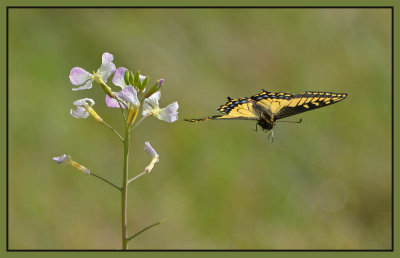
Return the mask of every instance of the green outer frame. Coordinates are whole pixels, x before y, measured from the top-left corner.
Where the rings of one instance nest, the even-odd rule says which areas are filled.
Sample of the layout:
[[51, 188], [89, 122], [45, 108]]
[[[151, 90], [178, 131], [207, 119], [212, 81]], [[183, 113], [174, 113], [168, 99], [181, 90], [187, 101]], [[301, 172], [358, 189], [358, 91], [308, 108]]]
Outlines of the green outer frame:
[[[231, 0], [228, 4], [221, 1], [212, 1], [208, 0], [187, 2], [182, 0], [169, 1], [167, 5], [163, 0], [146, 1], [142, 0], [129, 1], [117, 0], [112, 2], [104, 0], [97, 0], [94, 6], [92, 1], [84, 0], [64, 0], [55, 2], [50, 0], [33, 1], [25, 0], [5, 0], [0, 2], [1, 9], [0, 16], [2, 34], [1, 47], [1, 77], [4, 83], [0, 89], [1, 107], [1, 121], [0, 125], [1, 135], [0, 140], [2, 145], [0, 162], [1, 166], [0, 189], [2, 189], [0, 201], [0, 233], [0, 253], [2, 257], [19, 257], [28, 254], [33, 257], [59, 256], [72, 255], [80, 257], [94, 256], [98, 257], [107, 256], [112, 253], [116, 255], [134, 255], [140, 253], [140, 257], [152, 257], [160, 255], [172, 257], [185, 257], [189, 254], [195, 257], [209, 256], [211, 253], [220, 257], [241, 257], [245, 254], [246, 256], [259, 257], [270, 255], [277, 257], [295, 256], [300, 257], [330, 257], [335, 256], [348, 257], [353, 256], [374, 257], [378, 256], [383, 257], [400, 257], [399, 238], [399, 222], [394, 220], [394, 234], [393, 238], [396, 243], [393, 250], [349, 251], [342, 250], [338, 251], [325, 251], [311, 250], [299, 251], [293, 250], [287, 251], [283, 250], [271, 251], [221, 250], [207, 251], [185, 250], [167, 250], [161, 253], [157, 250], [136, 251], [132, 253], [113, 251], [93, 251], [89, 252], [76, 250], [72, 254], [66, 250], [53, 251], [47, 250], [17, 251], [7, 250], [6, 215], [7, 200], [6, 190], [7, 184], [6, 168], [7, 142], [6, 132], [7, 104], [7, 92], [6, 61], [7, 57], [6, 44], [7, 7], [78, 7], [82, 6], [89, 7], [137, 7], [141, 6], [200, 7], [224, 6], [229, 7], [333, 7], [384, 7], [393, 8], [393, 37], [392, 41], [394, 53], [392, 64], [399, 60], [400, 46], [399, 42], [400, 12], [400, 1], [390, 0], [327, 0], [323, 2], [316, 0], [305, 0], [301, 1], [291, 0], [280, 1], [264, 0], [253, 0], [249, 1], [239, 0]], [[399, 66], [392, 67], [392, 133], [398, 131], [399, 125], [394, 115], [398, 113], [400, 106], [393, 101], [399, 98], [399, 91], [395, 91], [399, 80], [393, 75], [400, 74]], [[393, 150], [399, 147], [399, 139], [395, 136], [392, 140], [392, 169], [393, 179], [398, 162], [393, 154]], [[392, 180], [394, 190], [393, 197], [399, 196], [399, 180], [395, 184]], [[394, 214], [399, 214], [399, 205], [394, 202]]]

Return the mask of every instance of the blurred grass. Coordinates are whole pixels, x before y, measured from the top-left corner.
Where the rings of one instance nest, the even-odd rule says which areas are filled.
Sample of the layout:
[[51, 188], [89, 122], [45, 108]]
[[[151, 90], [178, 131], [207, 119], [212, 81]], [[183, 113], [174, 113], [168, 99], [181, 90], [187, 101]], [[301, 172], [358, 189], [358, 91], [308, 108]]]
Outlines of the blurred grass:
[[[162, 91], [161, 107], [177, 100], [180, 106], [178, 123], [169, 124], [153, 119], [146, 120], [138, 129], [133, 137], [130, 175], [141, 172], [149, 158], [143, 150], [145, 140], [149, 140], [160, 155], [160, 160], [153, 172], [131, 185], [129, 195], [129, 230], [131, 234], [175, 212], [171, 219], [143, 234], [130, 244], [130, 248], [197, 248], [270, 249], [303, 248], [378, 249], [391, 247], [391, 165], [390, 11], [381, 9], [69, 9], [11, 9], [9, 17], [9, 158], [9, 241], [11, 249], [86, 249], [97, 248], [114, 249], [120, 247], [120, 213], [119, 193], [92, 177], [85, 176], [67, 167], [57, 166], [50, 158], [67, 152], [77, 161], [116, 183], [121, 183], [122, 146], [114, 135], [91, 120], [76, 120], [68, 114], [74, 100], [84, 97], [96, 99], [96, 111], [107, 121], [121, 131], [120, 111], [107, 109], [104, 102], [104, 93], [97, 87], [89, 91], [72, 92], [68, 77], [71, 67], [79, 66], [91, 71], [99, 67], [103, 51], [114, 54], [116, 65], [140, 70], [150, 76], [151, 83], [160, 78], [167, 80]], [[181, 118], [197, 118], [217, 113], [216, 108], [225, 103], [227, 96], [242, 97], [258, 93], [263, 89], [296, 93], [306, 90], [345, 92], [350, 96], [340, 104], [303, 114], [301, 124], [279, 124], [274, 130], [276, 139], [273, 144], [268, 143], [266, 134], [253, 131], [256, 123], [247, 121], [214, 121], [194, 124], [184, 122]]]

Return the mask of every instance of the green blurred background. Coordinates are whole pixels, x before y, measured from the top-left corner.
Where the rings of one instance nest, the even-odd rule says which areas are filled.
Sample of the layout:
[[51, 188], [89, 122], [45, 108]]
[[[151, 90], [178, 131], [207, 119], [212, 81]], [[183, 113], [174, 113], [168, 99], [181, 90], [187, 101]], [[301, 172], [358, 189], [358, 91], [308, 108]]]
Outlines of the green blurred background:
[[[108, 129], [90, 119], [78, 120], [69, 115], [74, 100], [88, 96], [96, 101], [95, 110], [110, 124], [122, 132], [121, 111], [105, 107], [103, 91], [97, 86], [88, 91], [72, 92], [68, 77], [71, 67], [78, 66], [92, 72], [100, 66], [102, 52], [112, 52], [117, 67], [123, 66], [150, 76], [150, 84], [161, 77], [165, 79], [160, 103], [162, 107], [176, 100], [179, 104], [179, 120], [172, 125], [155, 119], [146, 119], [133, 135], [130, 176], [141, 172], [151, 158], [143, 151], [144, 141], [150, 141], [161, 157], [152, 173], [129, 185], [129, 235], [173, 213], [171, 218], [159, 226], [147, 231], [130, 243], [130, 248], [157, 249], [315, 249], [391, 249], [391, 14], [389, 9], [10, 9], [9, 19], [9, 248], [17, 249], [120, 249], [120, 193], [91, 176], [86, 176], [69, 167], [56, 165], [50, 158], [66, 153], [93, 171], [120, 185], [121, 179], [123, 146]], [[286, 120], [304, 119], [302, 124], [279, 124], [274, 128], [275, 142], [268, 143], [266, 133], [254, 131], [255, 121], [212, 121], [194, 124], [185, 122], [182, 118], [198, 118], [219, 113], [215, 110], [226, 101], [226, 97], [245, 97], [258, 93], [262, 89], [298, 93], [306, 90], [344, 92], [350, 96], [341, 103], [296, 116]]]

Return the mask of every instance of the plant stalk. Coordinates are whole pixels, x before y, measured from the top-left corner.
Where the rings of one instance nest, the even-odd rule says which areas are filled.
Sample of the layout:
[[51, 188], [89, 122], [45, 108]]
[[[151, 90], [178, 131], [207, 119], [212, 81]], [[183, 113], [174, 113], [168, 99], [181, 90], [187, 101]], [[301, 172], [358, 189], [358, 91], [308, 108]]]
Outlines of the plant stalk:
[[127, 203], [128, 181], [128, 159], [129, 155], [130, 137], [130, 130], [129, 125], [126, 125], [125, 131], [124, 148], [124, 157], [123, 176], [123, 180], [121, 192], [121, 215], [122, 237], [122, 249], [127, 251], [128, 247], [128, 242], [127, 221]]
[[115, 188], [120, 191], [121, 191], [121, 188], [116, 185], [112, 183], [108, 180], [98, 175], [93, 173], [92, 171], [90, 174], [91, 175], [107, 183]]

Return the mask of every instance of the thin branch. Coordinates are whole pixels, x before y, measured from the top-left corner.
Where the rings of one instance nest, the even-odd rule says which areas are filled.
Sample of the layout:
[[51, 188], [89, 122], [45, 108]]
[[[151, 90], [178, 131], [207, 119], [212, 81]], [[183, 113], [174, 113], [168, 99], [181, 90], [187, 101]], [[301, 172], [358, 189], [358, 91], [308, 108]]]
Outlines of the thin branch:
[[122, 109], [121, 102], [125, 107], [127, 110], [127, 106], [119, 100], [116, 98], [117, 101], [120, 107], [120, 109], [122, 113], [124, 120], [125, 121], [126, 121], [126, 117], [124, 112], [123, 111], [123, 107]]
[[136, 176], [132, 178], [129, 180], [128, 180], [127, 184], [128, 184], [133, 181], [146, 174], [147, 172], [148, 171], [144, 171], [142, 172]]
[[155, 163], [157, 163], [159, 160], [159, 156], [156, 154], [150, 162], [146, 167], [145, 170], [133, 178], [132, 177], [129, 181], [128, 179], [127, 185], [128, 184], [133, 181], [146, 174], [150, 173], [154, 167]]
[[127, 237], [127, 241], [129, 241], [136, 237], [145, 231], [155, 226], [159, 225], [167, 220], [173, 215], [176, 213], [174, 213], [169, 216], [151, 225], [144, 228], [138, 232], [128, 238]]
[[90, 175], [91, 175], [107, 183], [115, 188], [120, 191], [121, 191], [121, 188], [112, 183], [106, 179], [102, 177], [91, 172], [90, 171]]
[[114, 132], [119, 138], [123, 143], [124, 140], [120, 134], [112, 127], [109, 125], [104, 121], [102, 123], [106, 126], [113, 131], [114, 131]]
[[135, 123], [131, 129], [131, 133], [145, 118], [149, 116], [150, 115], [145, 115], [147, 116], [143, 116], [139, 121]]

